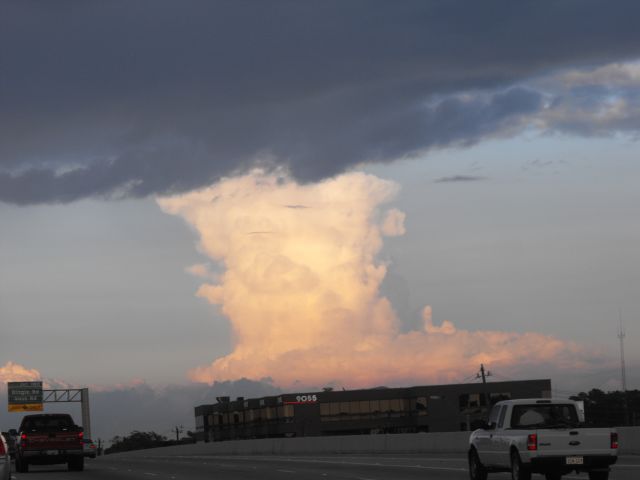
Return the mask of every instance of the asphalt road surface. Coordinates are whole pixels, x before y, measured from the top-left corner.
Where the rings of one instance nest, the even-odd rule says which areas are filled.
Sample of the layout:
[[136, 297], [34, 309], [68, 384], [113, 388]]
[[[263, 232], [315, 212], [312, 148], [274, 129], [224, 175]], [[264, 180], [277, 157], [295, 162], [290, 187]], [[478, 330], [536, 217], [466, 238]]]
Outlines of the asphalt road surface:
[[[35, 480], [131, 480], [135, 479], [152, 480], [322, 480], [338, 479], [343, 480], [467, 480], [468, 476], [465, 457], [460, 455], [346, 455], [320, 456], [191, 456], [169, 457], [153, 456], [140, 452], [136, 453], [106, 456], [86, 461], [84, 472], [68, 472], [65, 465], [43, 466], [30, 466], [30, 473], [13, 473], [12, 478], [16, 480], [30, 479]], [[610, 480], [636, 480], [640, 478], [640, 456], [623, 456], [613, 468]], [[489, 475], [489, 480], [509, 480], [509, 474], [499, 473]], [[562, 479], [587, 480], [587, 475], [568, 474]], [[532, 480], [544, 480], [544, 476], [534, 475]]]

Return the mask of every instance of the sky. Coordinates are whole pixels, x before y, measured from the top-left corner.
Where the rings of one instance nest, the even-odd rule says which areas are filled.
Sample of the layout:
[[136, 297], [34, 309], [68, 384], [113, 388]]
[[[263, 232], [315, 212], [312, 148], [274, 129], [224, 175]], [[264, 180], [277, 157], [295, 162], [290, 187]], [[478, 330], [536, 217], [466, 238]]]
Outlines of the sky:
[[360, 388], [474, 381], [481, 363], [492, 371], [491, 381], [550, 377], [559, 396], [591, 388], [621, 389], [619, 326], [624, 328], [628, 388], [640, 388], [640, 299], [639, 204], [640, 58], [639, 3], [632, 1], [469, 2], [455, 1], [199, 1], [1, 1], [0, 11], [0, 381], [43, 379], [49, 386], [90, 386], [99, 398], [149, 393], [163, 399], [182, 388], [192, 392], [184, 404], [230, 389], [240, 395], [337, 387]]

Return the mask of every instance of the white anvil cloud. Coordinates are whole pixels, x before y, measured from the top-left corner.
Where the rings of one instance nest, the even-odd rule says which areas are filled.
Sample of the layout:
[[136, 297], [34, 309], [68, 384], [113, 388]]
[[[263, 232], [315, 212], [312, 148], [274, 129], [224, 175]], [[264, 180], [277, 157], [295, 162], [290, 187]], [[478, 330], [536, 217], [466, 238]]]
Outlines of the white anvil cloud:
[[197, 294], [219, 307], [232, 323], [235, 342], [233, 353], [189, 372], [191, 380], [210, 383], [244, 377], [256, 379], [270, 376], [279, 386], [336, 384], [350, 387], [451, 380], [466, 376], [482, 362], [503, 366], [503, 370], [532, 365], [553, 364], [560, 368], [574, 368], [581, 365], [584, 354], [578, 345], [540, 334], [458, 330], [450, 320], [435, 327], [429, 306], [423, 311], [424, 329], [400, 334], [399, 322], [389, 301], [380, 295], [380, 286], [386, 274], [386, 266], [377, 260], [385, 235], [404, 235], [404, 213], [385, 207], [399, 190], [397, 184], [361, 173], [346, 174], [317, 184], [299, 185], [286, 176], [267, 175], [257, 171], [244, 176], [226, 179], [209, 188], [158, 200], [163, 211], [181, 216], [200, 233], [200, 250], [225, 269], [217, 284], [203, 283]]

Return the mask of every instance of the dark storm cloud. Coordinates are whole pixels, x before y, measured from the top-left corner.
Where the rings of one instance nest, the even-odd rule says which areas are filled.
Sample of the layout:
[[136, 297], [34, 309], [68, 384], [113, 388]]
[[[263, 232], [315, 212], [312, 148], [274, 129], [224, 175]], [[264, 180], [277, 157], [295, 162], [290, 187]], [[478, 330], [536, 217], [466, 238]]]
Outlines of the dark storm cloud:
[[[361, 162], [383, 162], [449, 144], [467, 145], [519, 124], [523, 116], [543, 109], [542, 94], [514, 86], [531, 77], [565, 67], [591, 65], [640, 56], [639, 3], [635, 0], [615, 2], [580, 0], [542, 2], [426, 0], [396, 2], [371, 0], [275, 1], [63, 0], [2, 0], [0, 18], [0, 201], [21, 204], [70, 201], [88, 196], [143, 195], [176, 192], [201, 186], [260, 162], [263, 166], [285, 165], [301, 180], [314, 180], [335, 174]], [[470, 100], [460, 92], [482, 93]]]

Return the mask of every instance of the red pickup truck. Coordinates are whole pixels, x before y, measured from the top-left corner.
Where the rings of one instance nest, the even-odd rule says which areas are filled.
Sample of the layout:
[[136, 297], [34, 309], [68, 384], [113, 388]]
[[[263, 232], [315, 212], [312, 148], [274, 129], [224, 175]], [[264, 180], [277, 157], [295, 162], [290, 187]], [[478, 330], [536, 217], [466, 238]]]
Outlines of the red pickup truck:
[[67, 463], [69, 471], [80, 471], [84, 469], [83, 439], [83, 429], [75, 424], [71, 416], [67, 414], [37, 414], [24, 416], [19, 429], [15, 455], [16, 472], [27, 473], [30, 464], [39, 465], [45, 465]]

